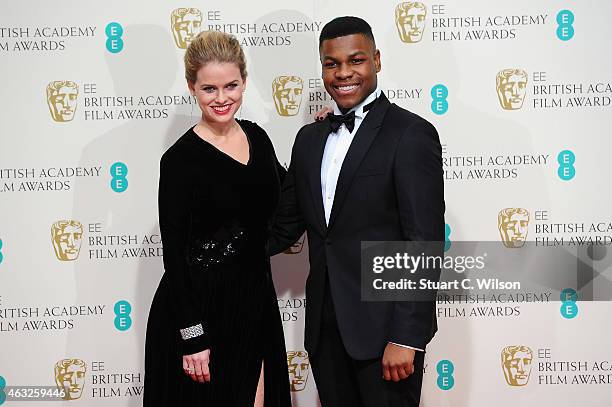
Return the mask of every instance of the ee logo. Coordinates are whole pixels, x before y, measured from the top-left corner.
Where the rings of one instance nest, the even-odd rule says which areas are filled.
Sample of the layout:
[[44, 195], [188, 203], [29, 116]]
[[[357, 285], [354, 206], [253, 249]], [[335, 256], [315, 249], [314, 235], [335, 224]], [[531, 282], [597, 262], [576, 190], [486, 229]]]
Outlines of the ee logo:
[[575, 177], [576, 171], [574, 166], [575, 160], [575, 155], [572, 151], [568, 150], [562, 150], [558, 155], [557, 160], [559, 164], [558, 173], [559, 178], [565, 181], [569, 181]]
[[128, 187], [128, 182], [127, 178], [128, 170], [127, 165], [121, 162], [116, 162], [111, 166], [110, 170], [110, 174], [112, 178], [110, 184], [113, 191], [120, 193], [125, 191]]
[[562, 303], [560, 311], [562, 316], [567, 319], [571, 319], [577, 316], [578, 312], [578, 306], [576, 305], [577, 297], [577, 292], [571, 288], [567, 288], [562, 291], [560, 295], [560, 299]]
[[450, 390], [454, 385], [454, 376], [453, 378], [454, 367], [453, 363], [449, 360], [442, 360], [438, 362], [436, 369], [438, 374], [437, 383], [438, 387], [443, 390]]
[[449, 250], [452, 244], [450, 239], [451, 229], [450, 225], [446, 223], [445, 226], [445, 241], [444, 250], [445, 252]]
[[448, 88], [444, 85], [438, 84], [432, 87], [431, 92], [432, 101], [431, 106], [432, 111], [436, 114], [441, 115], [448, 111], [448, 100], [447, 102], [448, 94]]
[[0, 405], [2, 405], [6, 400], [6, 391], [5, 393], [6, 382], [4, 378], [5, 377], [0, 376]]
[[123, 29], [121, 25], [116, 22], [112, 22], [107, 25], [105, 31], [107, 39], [106, 42], [106, 47], [109, 52], [114, 53], [118, 53], [123, 50], [124, 44], [122, 37], [123, 33]]
[[114, 307], [115, 318], [114, 321], [115, 328], [120, 331], [125, 331], [131, 328], [132, 320], [130, 316], [131, 312], [131, 306], [129, 302], [124, 300], [121, 300], [116, 303]]
[[569, 10], [561, 10], [557, 15], [556, 20], [558, 24], [556, 34], [559, 39], [563, 41], [567, 41], [573, 38], [574, 34], [574, 30], [573, 26], [574, 20], [574, 14]]

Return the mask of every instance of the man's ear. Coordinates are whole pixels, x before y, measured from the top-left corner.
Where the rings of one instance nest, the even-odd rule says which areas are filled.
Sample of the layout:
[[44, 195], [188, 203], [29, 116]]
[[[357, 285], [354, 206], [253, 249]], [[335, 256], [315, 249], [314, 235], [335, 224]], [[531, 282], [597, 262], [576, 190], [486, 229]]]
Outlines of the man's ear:
[[380, 54], [380, 50], [376, 49], [374, 54], [374, 58], [376, 70], [377, 73], [381, 71], [381, 65]]

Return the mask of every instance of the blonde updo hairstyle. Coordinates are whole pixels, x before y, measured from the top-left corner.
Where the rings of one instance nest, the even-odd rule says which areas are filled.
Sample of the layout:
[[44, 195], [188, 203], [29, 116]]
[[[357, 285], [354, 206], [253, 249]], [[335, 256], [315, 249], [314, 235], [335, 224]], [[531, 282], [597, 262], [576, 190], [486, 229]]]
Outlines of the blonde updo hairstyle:
[[200, 68], [210, 62], [225, 63], [233, 63], [238, 67], [243, 81], [247, 78], [246, 59], [243, 50], [239, 42], [235, 36], [217, 31], [202, 31], [189, 45], [184, 56], [185, 72], [185, 77], [188, 82], [195, 83], [197, 78], [197, 73]]

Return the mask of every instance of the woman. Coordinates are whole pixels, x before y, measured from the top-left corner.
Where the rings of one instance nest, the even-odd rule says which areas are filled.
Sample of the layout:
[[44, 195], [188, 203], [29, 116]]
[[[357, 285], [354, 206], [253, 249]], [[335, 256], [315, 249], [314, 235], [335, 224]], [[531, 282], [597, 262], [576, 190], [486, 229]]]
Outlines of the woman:
[[279, 166], [271, 143], [265, 131], [252, 122], [233, 119], [241, 104], [247, 76], [244, 53], [235, 37], [219, 32], [202, 32], [189, 46], [185, 55], [185, 72], [190, 92], [195, 97], [202, 112], [201, 120], [164, 153], [160, 162], [159, 219], [164, 248], [164, 273], [152, 303], [148, 322], [145, 355], [144, 406], [262, 406], [291, 406], [283, 331], [266, 250], [268, 224], [277, 205], [280, 192]]

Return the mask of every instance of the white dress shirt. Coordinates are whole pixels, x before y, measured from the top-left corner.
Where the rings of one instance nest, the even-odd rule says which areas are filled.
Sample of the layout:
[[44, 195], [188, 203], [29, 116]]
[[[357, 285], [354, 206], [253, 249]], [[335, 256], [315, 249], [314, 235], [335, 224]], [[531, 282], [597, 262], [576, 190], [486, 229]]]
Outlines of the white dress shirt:
[[[368, 112], [363, 112], [363, 107], [377, 98], [380, 94], [380, 90], [378, 87], [374, 92], [367, 97], [364, 101], [349, 111], [355, 111], [355, 123], [353, 131], [351, 133], [343, 123], [338, 131], [330, 133], [325, 146], [321, 169], [321, 186], [326, 224], [329, 224], [330, 216], [334, 200], [337, 183], [342, 164], [355, 135]], [[341, 114], [338, 106], [334, 103], [334, 114]]]
[[[343, 123], [337, 132], [332, 132], [327, 139], [324, 151], [321, 167], [321, 187], [326, 224], [329, 225], [330, 216], [335, 196], [335, 192], [341, 168], [346, 155], [355, 135], [368, 112], [363, 112], [363, 107], [378, 98], [381, 92], [380, 88], [377, 87], [375, 91], [368, 96], [363, 102], [353, 108], [348, 112], [355, 111], [355, 124], [352, 132], [349, 131]], [[421, 349], [397, 343], [389, 342], [399, 346], [416, 350], [424, 351]], [[336, 104], [334, 104], [334, 114], [342, 114]]]

